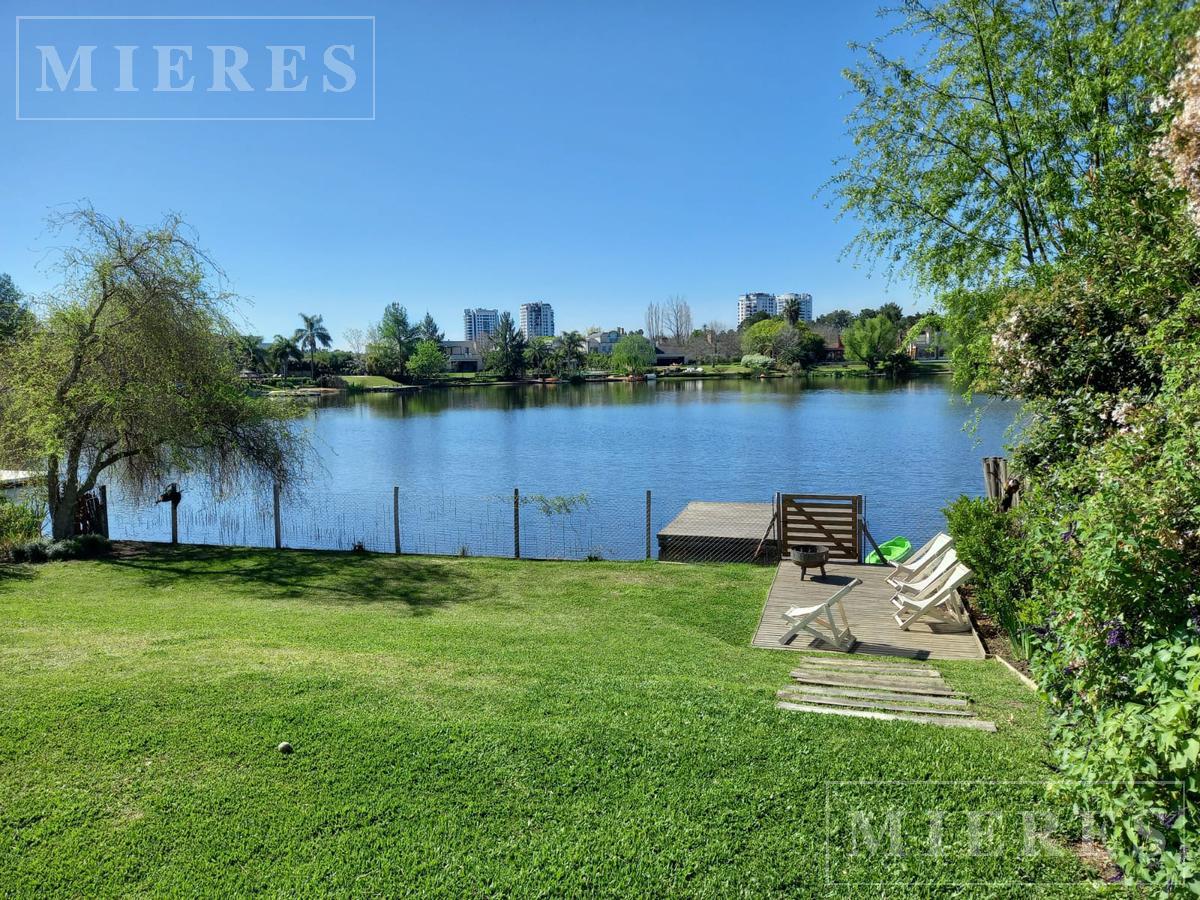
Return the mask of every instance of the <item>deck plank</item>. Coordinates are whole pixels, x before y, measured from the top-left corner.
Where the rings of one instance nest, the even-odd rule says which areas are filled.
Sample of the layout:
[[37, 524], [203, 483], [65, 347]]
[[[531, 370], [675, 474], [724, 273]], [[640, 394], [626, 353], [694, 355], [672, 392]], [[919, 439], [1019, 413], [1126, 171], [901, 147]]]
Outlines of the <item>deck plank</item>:
[[895, 591], [885, 581], [891, 567], [831, 562], [826, 568], [827, 577], [801, 578], [801, 569], [786, 560], [779, 564], [752, 642], [752, 646], [767, 649], [823, 652], [830, 659], [847, 657], [803, 633], [785, 647], [777, 642], [788, 629], [782, 613], [792, 607], [817, 605], [856, 577], [863, 582], [845, 598], [844, 607], [852, 632], [859, 642], [851, 655], [878, 655], [904, 657], [920, 660], [956, 659], [984, 659], [984, 650], [975, 631], [954, 631], [935, 623], [916, 623], [907, 631], [900, 630], [891, 617], [895, 610], [888, 601]]

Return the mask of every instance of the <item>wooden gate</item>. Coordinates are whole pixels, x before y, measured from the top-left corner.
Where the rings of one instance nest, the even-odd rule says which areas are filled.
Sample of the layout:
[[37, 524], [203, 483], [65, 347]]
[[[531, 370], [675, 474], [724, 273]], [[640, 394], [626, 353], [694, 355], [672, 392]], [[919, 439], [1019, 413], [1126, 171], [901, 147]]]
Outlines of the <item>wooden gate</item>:
[[861, 495], [825, 495], [779, 494], [777, 498], [781, 538], [779, 542], [781, 557], [788, 556], [792, 545], [803, 543], [820, 544], [829, 548], [831, 561], [859, 563], [862, 559], [862, 527], [863, 499]]

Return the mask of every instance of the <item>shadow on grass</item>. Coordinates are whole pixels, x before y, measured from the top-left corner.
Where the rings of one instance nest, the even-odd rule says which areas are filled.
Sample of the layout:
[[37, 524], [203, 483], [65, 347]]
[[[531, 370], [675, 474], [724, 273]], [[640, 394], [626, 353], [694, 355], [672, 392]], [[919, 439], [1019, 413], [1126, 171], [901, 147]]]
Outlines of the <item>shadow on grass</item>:
[[121, 544], [106, 564], [137, 573], [152, 587], [181, 583], [196, 591], [208, 584], [243, 594], [259, 591], [263, 597], [296, 599], [312, 603], [343, 605], [403, 605], [416, 615], [460, 603], [478, 600], [485, 596], [484, 586], [444, 562], [408, 557], [327, 551], [250, 549], [192, 545], [173, 548], [150, 545]]
[[32, 579], [34, 575], [33, 567], [28, 565], [0, 562], [0, 590]]

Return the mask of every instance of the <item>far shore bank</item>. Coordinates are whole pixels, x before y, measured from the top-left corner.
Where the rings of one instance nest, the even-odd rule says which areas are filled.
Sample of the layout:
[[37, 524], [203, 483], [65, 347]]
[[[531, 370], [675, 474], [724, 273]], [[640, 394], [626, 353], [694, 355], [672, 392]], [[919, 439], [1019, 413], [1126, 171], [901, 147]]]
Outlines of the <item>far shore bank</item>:
[[[657, 380], [713, 380], [836, 379], [891, 379], [883, 371], [870, 371], [861, 364], [833, 363], [821, 365], [802, 373], [774, 372], [758, 373], [736, 364], [726, 365], [682, 367], [658, 370], [645, 376], [627, 376], [607, 374], [593, 374], [574, 379], [550, 377], [503, 380], [480, 373], [454, 373], [423, 384], [401, 384], [382, 376], [335, 376], [341, 385], [332, 384], [325, 386], [302, 384], [269, 389], [269, 396], [318, 396], [342, 393], [409, 393], [429, 389], [532, 385], [546, 385], [592, 383], [632, 383]], [[912, 372], [898, 380], [950, 375], [952, 370], [947, 360], [930, 360], [916, 363]]]

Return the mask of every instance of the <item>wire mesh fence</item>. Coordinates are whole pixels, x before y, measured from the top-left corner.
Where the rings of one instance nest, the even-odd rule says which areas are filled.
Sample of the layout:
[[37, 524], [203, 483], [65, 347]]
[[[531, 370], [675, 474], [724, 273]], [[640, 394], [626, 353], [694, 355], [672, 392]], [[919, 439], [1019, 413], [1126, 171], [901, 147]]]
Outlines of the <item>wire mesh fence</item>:
[[[557, 493], [511, 488], [460, 493], [389, 485], [361, 485], [335, 491], [310, 488], [277, 493], [270, 484], [221, 499], [202, 489], [186, 489], [175, 513], [175, 539], [186, 544], [333, 550], [364, 550], [384, 553], [565, 559], [637, 560], [651, 558], [684, 562], [768, 562], [779, 558], [771, 498], [758, 502], [703, 502], [656, 498], [652, 490], [634, 492], [597, 490]], [[171, 504], [132, 500], [109, 488], [109, 531], [114, 540], [172, 541]]]

